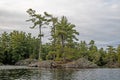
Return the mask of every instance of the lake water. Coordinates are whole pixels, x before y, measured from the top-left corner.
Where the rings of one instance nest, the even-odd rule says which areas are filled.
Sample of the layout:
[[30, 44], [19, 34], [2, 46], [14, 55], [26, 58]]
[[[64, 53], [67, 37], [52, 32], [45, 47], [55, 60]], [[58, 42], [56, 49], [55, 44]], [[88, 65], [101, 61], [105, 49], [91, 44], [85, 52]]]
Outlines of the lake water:
[[102, 69], [41, 69], [33, 68], [35, 69], [31, 68], [33, 69], [26, 68], [22, 69], [23, 68], [13, 69], [14, 68], [7, 69], [5, 68], [4, 70], [4, 68], [0, 70], [0, 80], [120, 80], [120, 69], [106, 69], [108, 68]]

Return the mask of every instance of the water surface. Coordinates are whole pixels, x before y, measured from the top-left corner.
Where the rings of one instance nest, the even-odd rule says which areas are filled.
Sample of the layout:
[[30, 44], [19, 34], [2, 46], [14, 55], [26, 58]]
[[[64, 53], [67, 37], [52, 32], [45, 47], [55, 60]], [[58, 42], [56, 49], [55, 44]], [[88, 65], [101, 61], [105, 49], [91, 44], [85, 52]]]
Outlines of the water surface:
[[120, 80], [120, 69], [106, 69], [108, 68], [102, 69], [40, 69], [36, 68], [32, 69], [28, 68], [24, 68], [24, 69], [19, 68], [17, 69], [1, 69], [0, 72], [0, 80]]

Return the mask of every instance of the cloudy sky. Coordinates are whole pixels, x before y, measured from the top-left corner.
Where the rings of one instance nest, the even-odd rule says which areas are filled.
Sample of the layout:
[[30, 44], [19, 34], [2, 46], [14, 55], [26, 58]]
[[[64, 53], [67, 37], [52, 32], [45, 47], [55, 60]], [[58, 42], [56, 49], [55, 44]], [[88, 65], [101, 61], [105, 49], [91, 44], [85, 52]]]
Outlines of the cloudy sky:
[[[97, 45], [101, 46], [112, 45], [118, 45], [120, 42], [120, 0], [0, 0], [0, 33], [7, 31], [9, 32], [14, 30], [18, 30], [23, 31], [30, 32], [34, 35], [36, 35], [38, 32], [37, 28], [33, 30], [29, 29], [29, 26], [33, 24], [26, 22], [27, 19], [29, 19], [29, 17], [27, 13], [26, 12], [27, 9], [31, 8], [35, 10], [39, 13], [46, 11], [56, 16], [61, 16], [65, 15], [69, 20], [72, 23], [76, 25], [76, 29], [80, 32], [80, 35], [77, 37], [81, 40], [87, 40], [85, 41], [95, 40]], [[48, 33], [49, 32], [49, 29], [45, 28], [43, 30], [44, 33]], [[46, 36], [45, 34], [44, 42], [48, 41], [47, 40], [46, 37], [50, 35], [48, 34]]]

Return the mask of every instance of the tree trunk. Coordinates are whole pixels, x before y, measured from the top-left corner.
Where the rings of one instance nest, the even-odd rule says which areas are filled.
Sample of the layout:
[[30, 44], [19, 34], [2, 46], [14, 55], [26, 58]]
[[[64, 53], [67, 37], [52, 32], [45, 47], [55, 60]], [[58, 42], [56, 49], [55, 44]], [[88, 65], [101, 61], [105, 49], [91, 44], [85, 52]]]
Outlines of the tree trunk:
[[41, 34], [41, 25], [39, 25], [39, 33], [40, 41], [39, 52], [39, 59], [38, 57], [39, 61], [41, 58], [40, 54], [41, 54], [42, 43], [41, 38], [42, 37]]
[[61, 37], [62, 48], [63, 60], [64, 62], [65, 60], [65, 55], [64, 50], [65, 42], [64, 44], [65, 40], [64, 42], [64, 36], [62, 34]]
[[[55, 33], [56, 27], [55, 29], [55, 24], [54, 21], [52, 25], [53, 25], [52, 31], [53, 31], [52, 35], [53, 33], [53, 51], [56, 51], [56, 40]], [[53, 59], [54, 61], [55, 59], [55, 53]]]

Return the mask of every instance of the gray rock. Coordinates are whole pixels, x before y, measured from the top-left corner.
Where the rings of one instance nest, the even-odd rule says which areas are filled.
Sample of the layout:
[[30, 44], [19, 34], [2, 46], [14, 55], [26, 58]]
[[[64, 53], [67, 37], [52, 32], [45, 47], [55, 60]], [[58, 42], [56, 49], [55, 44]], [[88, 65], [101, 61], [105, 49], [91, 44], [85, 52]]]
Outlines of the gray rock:
[[70, 62], [66, 64], [63, 65], [63, 67], [68, 68], [96, 68], [97, 66], [97, 65], [89, 61], [84, 58], [81, 58], [75, 61], [71, 62]]
[[16, 65], [24, 66], [35, 67], [48, 68], [96, 68], [97, 66], [97, 65], [91, 62], [84, 58], [81, 58], [77, 60], [72, 62], [65, 63], [61, 63], [53, 61], [47, 61], [49, 60], [45, 61], [39, 61], [38, 63], [38, 60], [30, 59], [22, 60], [16, 63]]
[[29, 67], [35, 67], [48, 68], [56, 68], [57, 67], [57, 63], [53, 61], [42, 61], [38, 62], [29, 64]]
[[24, 66], [28, 66], [29, 64], [38, 62], [38, 60], [34, 59], [24, 59], [26, 60], [21, 60], [16, 63], [15, 65]]

